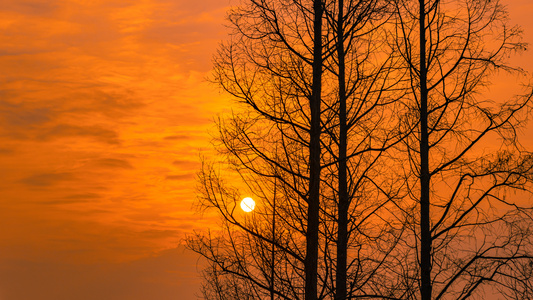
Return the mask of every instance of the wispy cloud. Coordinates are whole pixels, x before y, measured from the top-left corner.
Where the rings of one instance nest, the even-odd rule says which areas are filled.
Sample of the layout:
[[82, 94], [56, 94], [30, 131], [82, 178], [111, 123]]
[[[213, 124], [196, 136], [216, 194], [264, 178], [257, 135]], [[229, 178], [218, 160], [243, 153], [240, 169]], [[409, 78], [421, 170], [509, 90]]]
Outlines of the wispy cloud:
[[71, 173], [47, 173], [43, 174], [38, 174], [32, 175], [21, 180], [22, 183], [29, 186], [38, 187], [44, 187], [51, 186], [59, 182], [71, 181], [75, 179], [75, 175]]
[[149, 0], [135, 1], [117, 0], [73, 1], [5, 0], [0, 6], [0, 138], [0, 167], [3, 179], [0, 185], [0, 216], [9, 232], [0, 233], [0, 246], [13, 257], [39, 257], [43, 255], [66, 261], [121, 261], [139, 258], [171, 247], [198, 224], [190, 209], [194, 198], [194, 174], [199, 166], [198, 150], [208, 147], [207, 129], [211, 126], [213, 114], [225, 107], [217, 103], [218, 93], [204, 81], [210, 66], [210, 57], [219, 40], [225, 36], [222, 22], [227, 1], [214, 0], [200, 1]]

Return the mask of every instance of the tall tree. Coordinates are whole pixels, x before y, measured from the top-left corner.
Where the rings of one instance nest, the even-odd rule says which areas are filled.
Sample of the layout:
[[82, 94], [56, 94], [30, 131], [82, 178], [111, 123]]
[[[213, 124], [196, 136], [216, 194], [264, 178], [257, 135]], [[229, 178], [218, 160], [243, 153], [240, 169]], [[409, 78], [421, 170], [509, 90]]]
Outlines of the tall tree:
[[[276, 293], [279, 297], [317, 299], [318, 276], [321, 151], [321, 117], [323, 57], [323, 35], [322, 22], [325, 3], [319, 0], [302, 1], [298, 0], [277, 1], [267, 0], [250, 0], [228, 14], [234, 30], [233, 40], [222, 46], [215, 60], [215, 82], [241, 102], [242, 110], [219, 122], [219, 130], [222, 154], [249, 186], [249, 191], [263, 196], [262, 201], [274, 203], [270, 191], [274, 185], [284, 193], [274, 201], [281, 205], [272, 208], [272, 215], [277, 217], [276, 226], [287, 238], [276, 236], [274, 228], [265, 231], [264, 225], [253, 221], [247, 223], [235, 217], [231, 205], [239, 195], [227, 190], [216, 173], [208, 165], [200, 175], [203, 203], [208, 207], [215, 207], [226, 222], [228, 239], [220, 245], [213, 245], [210, 238], [199, 236], [190, 240], [190, 247], [207, 258], [227, 275], [233, 276], [232, 283], [244, 280], [260, 289], [268, 287], [272, 295], [273, 276], [261, 275], [261, 268], [274, 264], [273, 259], [269, 264], [264, 260], [242, 264], [248, 256], [256, 256], [264, 250], [253, 243], [273, 245], [271, 253], [277, 252], [288, 257], [284, 263], [286, 267], [281, 274], [275, 274], [281, 285]], [[213, 248], [234, 248], [236, 257], [230, 259], [225, 255], [225, 260], [234, 262], [231, 268], [223, 265], [220, 254], [213, 252]], [[236, 226], [246, 234], [239, 239], [249, 241], [244, 244], [228, 238], [242, 235], [232, 231]], [[237, 245], [242, 248], [238, 254]], [[257, 212], [253, 218], [259, 219]]]
[[[357, 236], [356, 230], [362, 230], [365, 219], [369, 219], [370, 215], [379, 213], [378, 210], [370, 210], [371, 206], [385, 204], [371, 199], [367, 178], [377, 164], [378, 158], [386, 148], [399, 141], [399, 137], [386, 133], [387, 129], [377, 117], [389, 109], [389, 117], [392, 115], [389, 107], [399, 98], [397, 94], [393, 98], [391, 91], [395, 84], [389, 77], [393, 72], [395, 59], [393, 55], [380, 50], [378, 46], [383, 39], [381, 27], [387, 20], [390, 14], [387, 1], [352, 1], [338, 0], [333, 11], [326, 11], [328, 22], [332, 24], [331, 36], [334, 43], [334, 52], [326, 63], [326, 69], [332, 73], [332, 79], [328, 83], [334, 83], [337, 94], [334, 103], [332, 119], [336, 120], [326, 130], [333, 141], [333, 146], [328, 149], [337, 165], [331, 172], [332, 176], [325, 179], [334, 178], [338, 186], [334, 190], [337, 209], [333, 214], [334, 224], [328, 225], [337, 228], [336, 238], [332, 238], [336, 244], [335, 267], [335, 299], [348, 299], [354, 295], [354, 281], [363, 281], [359, 275], [351, 274], [356, 280], [348, 280], [349, 266], [361, 269], [361, 261], [355, 261], [361, 258], [361, 253], [348, 260], [348, 255], [350, 235]], [[352, 201], [355, 197], [361, 198], [369, 197], [364, 200]], [[394, 120], [388, 119], [388, 126], [392, 124]], [[348, 291], [348, 284], [352, 285], [352, 290]], [[374, 140], [373, 148], [370, 140]], [[351, 224], [359, 224], [354, 228]], [[372, 213], [362, 213], [366, 210]]]
[[431, 282], [431, 250], [432, 246], [430, 216], [430, 184], [429, 161], [429, 141], [428, 118], [428, 88], [427, 79], [428, 71], [426, 51], [426, 16], [432, 14], [432, 10], [436, 12], [438, 4], [438, 0], [434, 2], [426, 12], [426, 0], [419, 0], [419, 70], [420, 102], [419, 106], [420, 120], [420, 133], [419, 137], [420, 141], [419, 151], [420, 155], [420, 254], [420, 270], [421, 299], [426, 300], [430, 300], [432, 287]]
[[305, 284], [305, 300], [313, 300], [317, 299], [317, 292], [318, 279], [317, 281], [319, 251], [320, 195], [321, 151], [320, 147], [321, 125], [322, 80], [323, 64], [323, 47], [322, 43], [323, 31], [323, 11], [324, 5], [323, 0], [313, 0], [313, 35], [312, 86], [310, 101], [310, 111], [311, 117], [310, 122], [309, 163], [309, 186], [307, 204], [306, 252], [304, 267], [306, 279]]
[[[479, 0], [397, 0], [396, 7], [395, 41], [393, 47], [404, 59], [404, 66], [408, 70], [412, 103], [405, 110], [405, 129], [413, 133], [405, 142], [398, 155], [406, 153], [414, 180], [408, 180], [410, 196], [418, 205], [404, 204], [404, 222], [413, 222], [412, 228], [416, 243], [406, 238], [405, 247], [413, 246], [417, 253], [406, 257], [405, 261], [418, 264], [418, 268], [395, 266], [397, 271], [401, 269], [405, 278], [417, 278], [416, 282], [406, 283], [406, 289], [419, 290], [411, 296], [425, 300], [451, 297], [461, 299], [483, 292], [489, 282], [498, 289], [509, 286], [506, 282], [513, 277], [518, 285], [523, 280], [510, 265], [525, 265], [533, 256], [532, 240], [528, 228], [532, 219], [531, 204], [518, 197], [512, 197], [508, 191], [530, 191], [533, 178], [532, 154], [521, 148], [518, 142], [516, 130], [526, 119], [531, 107], [532, 88], [528, 87], [524, 95], [502, 101], [480, 100], [491, 76], [499, 70], [515, 72], [521, 71], [506, 64], [506, 59], [511, 53], [525, 49], [519, 38], [519, 28], [509, 26], [504, 8], [499, 1]], [[500, 141], [497, 148], [490, 147]]]
[[[506, 296], [517, 291], [531, 292], [531, 237], [528, 226], [532, 219], [531, 207], [509, 197], [508, 191], [529, 191], [533, 177], [531, 154], [520, 147], [515, 130], [527, 116], [530, 106], [531, 88], [526, 94], [503, 103], [480, 101], [480, 93], [496, 70], [519, 71], [504, 64], [507, 55], [522, 48], [516, 28], [507, 27], [503, 9], [497, 1], [467, 0], [440, 1], [434, 0], [357, 1], [251, 0], [230, 13], [234, 38], [221, 48], [215, 60], [215, 81], [242, 103], [231, 116], [219, 120], [219, 150], [225, 164], [206, 165], [200, 174], [200, 198], [205, 207], [214, 209], [222, 218], [221, 233], [192, 237], [188, 245], [208, 260], [206, 297], [217, 299], [317, 299], [379, 298], [388, 299], [416, 299], [465, 298], [480, 292], [487, 282], [497, 282], [492, 286]], [[235, 209], [236, 201], [243, 196], [242, 189], [260, 197], [259, 209], [251, 215], [240, 215]], [[503, 142], [496, 151], [482, 150], [498, 136]], [[216, 169], [228, 164], [235, 176]], [[240, 190], [227, 182], [242, 182]], [[390, 50], [381, 41], [390, 41]]]
[[[390, 98], [395, 80], [390, 78], [395, 60], [380, 51], [377, 41], [385, 41], [376, 30], [383, 22], [385, 1], [350, 1], [337, 3], [332, 1], [322, 3], [307, 1], [250, 1], [248, 5], [229, 13], [235, 30], [234, 39], [220, 49], [215, 62], [215, 81], [243, 103], [243, 108], [228, 118], [219, 121], [220, 148], [225, 159], [249, 186], [251, 190], [271, 207], [261, 213], [276, 212], [270, 219], [253, 214], [256, 221], [247, 223], [234, 216], [233, 204], [239, 193], [226, 187], [218, 174], [209, 165], [199, 174], [202, 200], [206, 207], [214, 207], [225, 221], [223, 238], [198, 236], [190, 241], [190, 247], [210, 260], [211, 265], [206, 276], [227, 277], [226, 281], [219, 279], [209, 281], [211, 291], [228, 293], [229, 285], [241, 292], [242, 281], [282, 298], [298, 299], [302, 297], [337, 298], [343, 299], [364, 294], [364, 282], [370, 280], [381, 260], [371, 253], [368, 246], [361, 247], [362, 240], [349, 242], [356, 251], [348, 260], [348, 238], [362, 235], [357, 233], [371, 222], [370, 216], [377, 214], [382, 205], [368, 193], [363, 197], [365, 186], [375, 185], [379, 180], [368, 180], [380, 153], [399, 139], [393, 134], [389, 134], [385, 123], [392, 124], [384, 115], [391, 116], [393, 112], [384, 113], [383, 108], [392, 102]], [[356, 138], [348, 153], [348, 134]], [[337, 208], [329, 217], [329, 203], [335, 203]], [[388, 229], [382, 228], [369, 239], [375, 239]], [[323, 166], [327, 166], [327, 179], [320, 176]], [[273, 224], [268, 230], [257, 219]], [[386, 187], [380, 186], [382, 197], [387, 198]], [[324, 67], [329, 76], [325, 81], [321, 79]], [[280, 191], [275, 199], [272, 192], [276, 188]], [[328, 27], [318, 30], [324, 20]], [[274, 271], [274, 260], [280, 267]], [[269, 274], [257, 270], [271, 270]], [[250, 259], [255, 255], [263, 259]], [[273, 249], [266, 255], [265, 249]], [[364, 259], [368, 266], [362, 267]]]

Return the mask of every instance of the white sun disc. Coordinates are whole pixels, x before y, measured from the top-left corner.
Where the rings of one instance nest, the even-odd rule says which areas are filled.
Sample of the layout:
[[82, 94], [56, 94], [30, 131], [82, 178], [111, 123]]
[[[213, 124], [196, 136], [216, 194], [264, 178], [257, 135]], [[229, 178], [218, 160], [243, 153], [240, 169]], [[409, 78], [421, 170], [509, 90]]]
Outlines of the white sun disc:
[[254, 210], [255, 206], [255, 202], [252, 198], [248, 197], [247, 197], [243, 199], [240, 204], [242, 210], [246, 212], [250, 212]]

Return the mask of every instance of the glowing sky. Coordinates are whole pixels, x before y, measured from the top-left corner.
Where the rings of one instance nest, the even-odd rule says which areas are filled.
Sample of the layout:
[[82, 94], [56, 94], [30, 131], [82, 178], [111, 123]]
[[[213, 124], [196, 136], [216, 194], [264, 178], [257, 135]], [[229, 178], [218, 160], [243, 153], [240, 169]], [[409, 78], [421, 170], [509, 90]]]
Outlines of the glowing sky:
[[[195, 198], [194, 177], [199, 165], [199, 153], [210, 149], [208, 130], [212, 127], [214, 117], [228, 105], [228, 100], [204, 80], [211, 67], [211, 58], [219, 41], [225, 38], [224, 15], [231, 0], [92, 0], [1, 0], [0, 11], [0, 300], [115, 299], [192, 299], [199, 283], [196, 267], [197, 257], [180, 246], [185, 235], [194, 229], [208, 226], [213, 223], [190, 210]], [[524, 39], [533, 45], [532, 3], [528, 0], [508, 0], [512, 23], [519, 23], [525, 30]], [[525, 68], [533, 72], [532, 51], [515, 60]]]

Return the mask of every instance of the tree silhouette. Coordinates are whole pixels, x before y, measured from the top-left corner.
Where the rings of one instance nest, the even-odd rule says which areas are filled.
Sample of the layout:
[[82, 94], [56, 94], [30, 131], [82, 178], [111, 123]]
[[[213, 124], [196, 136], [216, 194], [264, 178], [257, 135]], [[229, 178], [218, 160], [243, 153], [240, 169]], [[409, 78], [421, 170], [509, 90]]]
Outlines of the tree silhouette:
[[[372, 236], [369, 228], [377, 225], [377, 220], [373, 216], [386, 210], [393, 187], [385, 185], [384, 177], [378, 175], [378, 169], [383, 168], [382, 156], [388, 148], [401, 140], [401, 135], [388, 129], [398, 121], [394, 115], [395, 102], [400, 99], [403, 92], [396, 89], [397, 79], [393, 77], [397, 71], [395, 66], [397, 57], [380, 49], [385, 37], [382, 27], [387, 22], [391, 12], [387, 1], [349, 1], [339, 0], [330, 10], [326, 10], [326, 17], [332, 28], [329, 34], [334, 44], [331, 57], [325, 61], [329, 77], [324, 83], [327, 87], [333, 85], [334, 95], [327, 95], [335, 100], [325, 102], [332, 105], [327, 118], [330, 122], [325, 128], [325, 150], [332, 157], [324, 162], [326, 168], [323, 181], [327, 191], [322, 193], [324, 198], [330, 200], [323, 205], [337, 208], [325, 213], [324, 225], [330, 233], [324, 232], [325, 239], [330, 241], [333, 254], [329, 254], [331, 272], [335, 282], [331, 284], [331, 293], [335, 299], [346, 299], [367, 294], [362, 284], [373, 278], [382, 259], [367, 250], [367, 245], [375, 243], [377, 238], [383, 240], [389, 224], [381, 224], [381, 228]], [[388, 245], [385, 249], [394, 248], [394, 242]], [[328, 160], [335, 164], [327, 164]]]
[[[287, 231], [288, 240], [271, 235], [275, 230], [266, 230], [263, 225], [255, 221], [248, 223], [237, 220], [227, 206], [240, 197], [237, 193], [226, 192], [219, 181], [216, 185], [217, 189], [203, 189], [204, 203], [219, 209], [230, 226], [236, 226], [248, 234], [243, 240], [251, 238], [241, 254], [259, 258], [252, 243], [268, 243], [276, 249], [271, 250], [289, 256], [289, 265], [284, 270], [286, 277], [277, 278], [280, 283], [287, 283], [289, 288], [277, 290], [277, 294], [281, 297], [316, 299], [319, 249], [319, 235], [321, 128], [321, 97], [323, 65], [322, 16], [324, 7], [322, 1], [275, 1], [259, 0], [250, 2], [230, 12], [230, 19], [235, 32], [234, 39], [222, 47], [215, 62], [215, 80], [228, 92], [240, 100], [249, 113], [237, 113], [219, 124], [220, 134], [224, 154], [237, 173], [247, 181], [255, 195], [262, 194], [264, 200], [273, 199], [269, 190], [274, 185], [284, 192], [281, 198], [275, 200], [285, 203], [271, 215], [279, 215], [277, 227]], [[253, 282], [258, 286], [269, 287], [271, 295], [273, 276], [259, 276], [260, 269], [275, 262], [257, 261], [247, 263], [241, 268], [221, 268], [226, 272]], [[216, 254], [208, 252], [210, 240], [199, 238], [190, 247], [218, 264]], [[208, 168], [200, 175], [203, 187], [212, 188], [214, 182], [220, 180]], [[226, 240], [236, 255], [240, 255], [235, 245], [242, 241]], [[228, 232], [232, 238], [240, 233]], [[240, 258], [236, 257], [233, 262], [238, 263]], [[257, 265], [255, 271], [249, 270]]]
[[[503, 101], [494, 102], [481, 98], [482, 89], [489, 83], [489, 77], [499, 70], [521, 72], [506, 64], [506, 57], [526, 47], [519, 41], [519, 28], [509, 27], [504, 7], [497, 1], [463, 0], [453, 1], [421, 0], [417, 1], [395, 1], [396, 15], [395, 38], [390, 44], [405, 59], [403, 64], [408, 71], [410, 98], [404, 111], [404, 129], [412, 133], [397, 150], [409, 163], [406, 171], [409, 196], [402, 209], [404, 222], [412, 224], [412, 234], [407, 236], [405, 244], [417, 251], [408, 255], [403, 266], [395, 266], [399, 276], [416, 279], [408, 288], [418, 290], [408, 298], [433, 299], [449, 298], [464, 299], [483, 292], [489, 283], [497, 290], [523, 283], [530, 286], [531, 277], [526, 279], [513, 264], [526, 265], [531, 262], [533, 247], [530, 231], [531, 221], [531, 203], [519, 196], [510, 195], [509, 191], [524, 191], [523, 198], [531, 189], [533, 165], [532, 154], [521, 147], [517, 139], [517, 130], [527, 118], [531, 107], [531, 87], [527, 88], [526, 94]], [[493, 152], [489, 144], [499, 143]], [[413, 269], [406, 264], [415, 264], [419, 266]]]
[[[250, 0], [229, 13], [233, 39], [222, 45], [214, 60], [214, 81], [238, 101], [231, 115], [218, 120], [217, 148], [221, 162], [205, 163], [199, 175], [200, 207], [221, 216], [220, 229], [189, 237], [188, 246], [208, 260], [203, 294], [206, 299], [442, 299], [463, 299], [495, 291], [507, 297], [526, 298], [532, 293], [532, 211], [529, 192], [533, 181], [533, 155], [519, 145], [517, 131], [530, 113], [532, 88], [528, 87], [524, 95], [495, 103], [480, 97], [496, 71], [522, 72], [505, 64], [507, 56], [523, 49], [518, 28], [509, 27], [503, 7], [497, 0], [398, 0], [390, 1], [352, 0]], [[255, 212], [246, 215], [235, 207], [244, 194], [257, 195], [258, 204]]]

